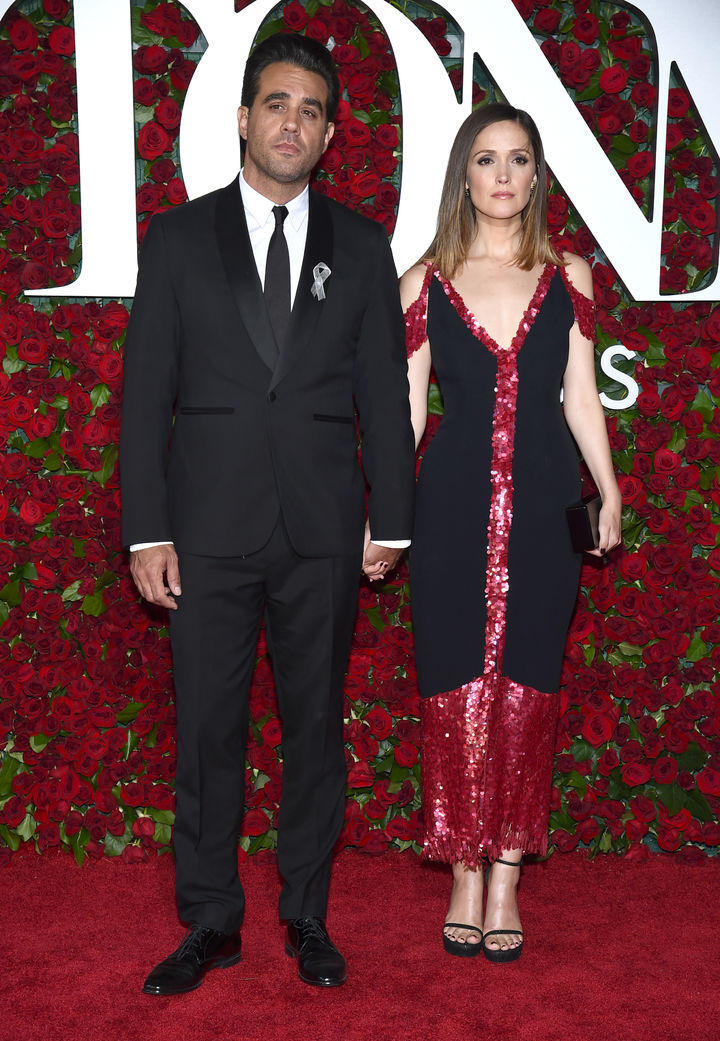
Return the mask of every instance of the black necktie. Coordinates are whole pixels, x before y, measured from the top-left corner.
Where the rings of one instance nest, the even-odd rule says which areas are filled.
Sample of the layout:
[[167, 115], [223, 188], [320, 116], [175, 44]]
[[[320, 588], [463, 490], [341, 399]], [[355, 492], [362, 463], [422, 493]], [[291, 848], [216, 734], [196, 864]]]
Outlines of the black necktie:
[[282, 225], [288, 213], [286, 206], [273, 206], [273, 212], [276, 223], [269, 245], [266, 264], [264, 288], [264, 294], [278, 349], [282, 349], [289, 324], [291, 310], [290, 301], [290, 265], [288, 248]]

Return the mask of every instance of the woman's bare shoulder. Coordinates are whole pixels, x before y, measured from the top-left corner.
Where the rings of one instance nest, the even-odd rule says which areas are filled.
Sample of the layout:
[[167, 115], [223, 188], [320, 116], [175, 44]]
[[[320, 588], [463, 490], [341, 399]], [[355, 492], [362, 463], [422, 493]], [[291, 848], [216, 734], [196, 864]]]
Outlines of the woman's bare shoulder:
[[565, 265], [565, 273], [575, 288], [585, 295], [592, 297], [592, 270], [588, 262], [580, 256], [567, 252], [563, 254], [563, 258]]
[[400, 290], [403, 306], [406, 307], [420, 296], [423, 286], [427, 270], [427, 265], [423, 262], [419, 262], [407, 270], [400, 278]]

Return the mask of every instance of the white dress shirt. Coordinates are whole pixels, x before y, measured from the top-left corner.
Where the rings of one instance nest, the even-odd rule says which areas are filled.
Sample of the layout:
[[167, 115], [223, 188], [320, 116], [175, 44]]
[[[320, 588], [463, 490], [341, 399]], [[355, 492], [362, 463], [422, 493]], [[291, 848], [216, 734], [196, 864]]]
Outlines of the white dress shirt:
[[[264, 290], [265, 270], [270, 239], [275, 228], [273, 208], [277, 204], [263, 196], [248, 184], [241, 170], [239, 177], [239, 184], [250, 241], [257, 270]], [[307, 186], [300, 194], [285, 204], [288, 211], [283, 228], [288, 248], [290, 267], [291, 293], [291, 307], [295, 299], [304, 255], [307, 233], [309, 205], [309, 187]], [[409, 540], [391, 541], [380, 541], [373, 539], [374, 543], [389, 548], [404, 548], [410, 545]], [[133, 544], [129, 547], [131, 552], [160, 545], [172, 545], [170, 541]]]

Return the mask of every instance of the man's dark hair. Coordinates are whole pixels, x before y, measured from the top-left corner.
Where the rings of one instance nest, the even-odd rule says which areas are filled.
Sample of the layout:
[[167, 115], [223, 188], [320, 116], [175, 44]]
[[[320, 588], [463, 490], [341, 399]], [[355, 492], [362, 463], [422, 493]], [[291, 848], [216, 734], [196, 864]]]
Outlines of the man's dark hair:
[[334, 121], [340, 97], [340, 86], [336, 67], [326, 47], [316, 40], [293, 33], [277, 33], [269, 37], [255, 47], [247, 61], [243, 82], [241, 100], [241, 105], [251, 108], [257, 95], [261, 73], [268, 65], [279, 62], [297, 66], [321, 76], [327, 84], [327, 104], [326, 118], [328, 122]]

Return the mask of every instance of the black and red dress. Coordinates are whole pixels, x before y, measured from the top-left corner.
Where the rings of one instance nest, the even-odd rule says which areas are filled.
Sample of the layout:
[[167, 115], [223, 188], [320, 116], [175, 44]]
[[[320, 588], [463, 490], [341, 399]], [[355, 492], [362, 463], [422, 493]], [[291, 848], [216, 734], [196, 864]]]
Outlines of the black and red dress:
[[432, 859], [477, 865], [483, 857], [496, 858], [505, 848], [544, 853], [546, 847], [559, 681], [567, 632], [577, 594], [581, 557], [572, 550], [565, 511], [580, 495], [578, 455], [563, 416], [560, 393], [569, 350], [569, 333], [576, 320], [583, 335], [594, 338], [594, 305], [572, 286], [564, 269], [547, 264], [509, 348], [498, 346], [467, 308], [453, 285], [428, 266], [421, 293], [406, 313], [408, 355], [429, 338], [433, 364], [444, 400], [444, 416], [420, 466], [411, 561], [412, 610], [419, 685], [423, 699], [422, 779], [426, 855]]

